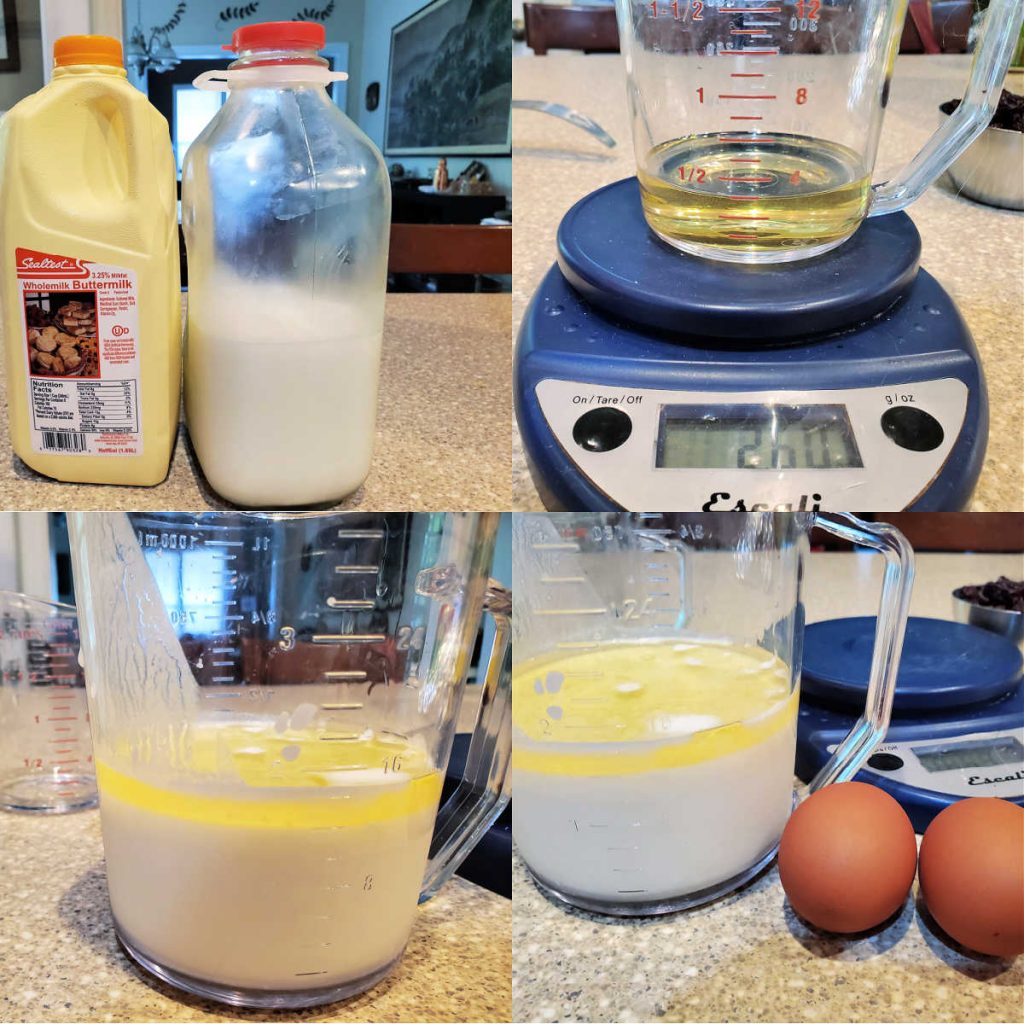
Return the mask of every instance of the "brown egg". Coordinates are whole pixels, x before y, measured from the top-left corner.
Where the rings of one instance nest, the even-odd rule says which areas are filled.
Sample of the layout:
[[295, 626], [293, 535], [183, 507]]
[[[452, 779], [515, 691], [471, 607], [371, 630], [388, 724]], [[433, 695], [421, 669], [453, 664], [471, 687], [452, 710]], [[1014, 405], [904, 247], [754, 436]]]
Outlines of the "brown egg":
[[830, 785], [814, 793], [795, 810], [783, 831], [778, 860], [781, 882], [794, 910], [811, 925], [829, 932], [856, 933], [879, 925], [896, 912], [905, 901], [915, 874], [917, 851], [913, 827], [899, 803], [883, 791], [866, 783], [853, 782]]
[[956, 941], [975, 951], [1008, 959], [1024, 952], [1024, 808], [998, 798], [968, 798], [951, 805], [933, 819], [921, 842], [919, 879], [922, 895], [935, 921]]

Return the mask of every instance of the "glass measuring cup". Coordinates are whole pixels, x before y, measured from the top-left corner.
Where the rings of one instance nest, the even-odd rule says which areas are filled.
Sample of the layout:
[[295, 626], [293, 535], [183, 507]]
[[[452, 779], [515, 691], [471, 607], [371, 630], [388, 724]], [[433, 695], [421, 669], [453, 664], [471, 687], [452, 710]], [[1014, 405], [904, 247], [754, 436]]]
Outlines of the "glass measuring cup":
[[[508, 640], [509, 594], [487, 579], [499, 516], [489, 513], [186, 514], [73, 513], [69, 522], [96, 754], [109, 893], [118, 935], [130, 954], [152, 972], [185, 990], [239, 1005], [291, 1007], [332, 1001], [368, 988], [389, 972], [403, 953], [418, 901], [438, 890], [506, 804], [511, 712], [509, 677], [501, 671]], [[464, 777], [449, 802], [437, 807], [477, 631], [485, 607], [497, 625]]]
[[97, 800], [84, 679], [78, 660], [79, 644], [77, 613], [73, 606], [42, 601], [20, 594], [0, 590], [0, 794], [0, 809], [55, 814], [94, 806]]
[[728, 512], [705, 514], [520, 514], [513, 524], [514, 634], [514, 837], [520, 854], [539, 885], [561, 900], [597, 912], [621, 915], [665, 913], [706, 903], [743, 884], [770, 862], [793, 804], [796, 727], [804, 615], [799, 589], [812, 524], [884, 554], [886, 567], [865, 712], [811, 785], [812, 790], [853, 776], [886, 733], [913, 578], [912, 550], [899, 532], [883, 524], [868, 524], [848, 515]]
[[984, 129], [993, 114], [1024, 16], [1021, 0], [991, 0], [962, 104], [905, 168], [890, 181], [871, 186], [881, 125], [907, 4], [899, 0], [616, 0], [622, 51], [625, 58], [642, 205], [648, 224], [665, 242], [696, 256], [743, 263], [774, 263], [809, 258], [842, 244], [866, 217], [899, 211], [918, 197]]

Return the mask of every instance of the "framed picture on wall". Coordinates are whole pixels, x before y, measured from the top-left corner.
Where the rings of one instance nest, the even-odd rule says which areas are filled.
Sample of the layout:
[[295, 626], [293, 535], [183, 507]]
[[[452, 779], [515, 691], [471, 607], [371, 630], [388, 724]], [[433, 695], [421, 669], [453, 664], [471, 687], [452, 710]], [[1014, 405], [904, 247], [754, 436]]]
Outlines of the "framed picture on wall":
[[384, 151], [390, 156], [464, 154], [508, 155], [511, 151], [511, 41], [508, 0], [432, 0], [416, 13], [392, 28]]
[[20, 72], [20, 60], [18, 44], [17, 24], [15, 8], [15, 0], [3, 0], [0, 10], [0, 72]]

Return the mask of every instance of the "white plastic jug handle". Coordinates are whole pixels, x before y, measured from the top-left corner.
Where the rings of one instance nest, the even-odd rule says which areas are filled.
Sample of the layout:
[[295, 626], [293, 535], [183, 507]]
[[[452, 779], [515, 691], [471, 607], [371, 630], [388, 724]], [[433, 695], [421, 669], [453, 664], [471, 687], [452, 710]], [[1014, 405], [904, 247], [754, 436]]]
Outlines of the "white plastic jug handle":
[[324, 67], [317, 67], [306, 65], [264, 65], [247, 68], [206, 71], [197, 76], [192, 83], [195, 88], [206, 91], [230, 91], [233, 84], [241, 86], [264, 84], [268, 86], [294, 84], [298, 83], [324, 85], [337, 81], [346, 81], [349, 76], [344, 72], [336, 72]]

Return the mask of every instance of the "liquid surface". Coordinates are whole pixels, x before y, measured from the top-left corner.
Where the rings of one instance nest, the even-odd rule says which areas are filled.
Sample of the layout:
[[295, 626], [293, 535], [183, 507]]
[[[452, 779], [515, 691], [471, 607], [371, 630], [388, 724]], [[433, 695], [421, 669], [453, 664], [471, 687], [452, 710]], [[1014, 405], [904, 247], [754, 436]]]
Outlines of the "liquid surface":
[[369, 734], [355, 741], [330, 743], [300, 731], [276, 732], [272, 724], [255, 724], [197, 730], [191, 750], [190, 771], [180, 786], [160, 785], [99, 762], [96, 773], [103, 793], [156, 813], [227, 825], [292, 829], [332, 825], [359, 825], [436, 807], [439, 791], [439, 774], [432, 768], [425, 753], [403, 741]]
[[614, 764], [607, 767], [615, 773], [716, 758], [757, 741], [759, 737], [782, 726], [793, 705], [788, 667], [776, 656], [758, 648], [686, 642], [605, 643], [594, 650], [539, 658], [514, 668], [514, 723], [527, 742], [516, 748], [515, 764], [540, 770], [567, 771], [593, 770], [594, 763], [613, 754]]
[[639, 174], [644, 212], [650, 226], [667, 241], [684, 250], [727, 260], [757, 262], [802, 258], [829, 249], [853, 233], [866, 213], [870, 181], [857, 153], [846, 147], [820, 139], [778, 133], [774, 135], [734, 132], [687, 137], [666, 142], [650, 151]]
[[772, 852], [791, 808], [798, 691], [790, 688], [790, 670], [778, 657], [758, 648], [696, 643], [651, 642], [603, 645], [591, 651], [556, 654], [517, 666], [514, 673], [516, 841], [526, 863], [542, 882], [564, 896], [601, 908], [624, 904], [667, 904], [738, 879]]
[[300, 990], [356, 982], [384, 969], [400, 955], [412, 926], [441, 788], [441, 777], [424, 752], [404, 740], [368, 733], [351, 742], [327, 742], [298, 730], [276, 731], [273, 720], [196, 730], [188, 773], [177, 786], [158, 783], [104, 764], [97, 765], [111, 905], [119, 928], [131, 945], [162, 966], [217, 985], [256, 990]]

